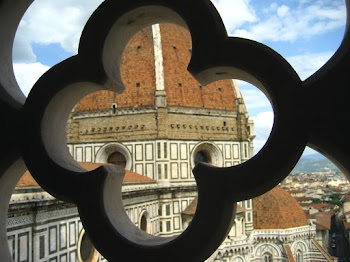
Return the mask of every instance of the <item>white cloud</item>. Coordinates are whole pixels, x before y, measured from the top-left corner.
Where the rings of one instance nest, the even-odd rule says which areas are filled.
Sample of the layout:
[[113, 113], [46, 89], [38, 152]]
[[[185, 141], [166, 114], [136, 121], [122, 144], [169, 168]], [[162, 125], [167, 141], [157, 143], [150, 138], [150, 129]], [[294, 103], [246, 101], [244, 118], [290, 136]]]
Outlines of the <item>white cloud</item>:
[[255, 130], [262, 133], [269, 134], [273, 124], [274, 114], [272, 111], [265, 111], [267, 112], [262, 112], [260, 113], [256, 116], [252, 118], [254, 121], [255, 126]]
[[310, 76], [320, 68], [330, 59], [333, 54], [333, 53], [329, 52], [325, 52], [323, 53], [309, 53], [290, 57], [286, 58], [287, 60], [293, 67], [299, 75], [299, 77], [303, 80]]
[[24, 36], [20, 34], [20, 35], [17, 36], [16, 41], [14, 41], [13, 52], [13, 59], [14, 63], [31, 63], [36, 61], [36, 56], [33, 51], [31, 46], [27, 41]]
[[[230, 35], [246, 38], [262, 42], [267, 41], [281, 41], [292, 42], [301, 39], [308, 39], [313, 36], [324, 34], [334, 29], [345, 26], [346, 16], [344, 2], [340, 1], [336, 1], [331, 5], [326, 1], [320, 1], [309, 5], [300, 5], [295, 8], [291, 8], [285, 5], [279, 5], [274, 4], [263, 10], [264, 16], [252, 23], [248, 27], [236, 29], [230, 32]], [[232, 28], [229, 24], [229, 20], [224, 19], [225, 23], [228, 28]]]
[[263, 92], [258, 89], [258, 88], [243, 81], [237, 80], [238, 85], [240, 88], [245, 103], [247, 107], [248, 111], [256, 109], [266, 108], [271, 107], [271, 105], [268, 99]]
[[254, 140], [254, 150], [256, 154], [262, 147], [263, 147], [267, 140], [270, 134], [272, 128], [274, 116], [274, 113], [271, 111], [266, 111], [260, 113], [251, 119], [254, 121], [254, 126], [256, 137]]
[[[257, 40], [288, 41], [293, 41], [299, 37], [308, 37], [319, 34], [345, 24], [345, 9], [343, 1], [338, 0], [306, 1], [300, 1], [297, 8], [284, 5], [272, 4], [261, 10], [253, 8], [250, 0], [212, 0], [222, 16], [228, 30], [238, 35]], [[47, 44], [58, 43], [68, 52], [76, 52], [82, 30], [88, 18], [103, 0], [63, 0], [57, 1], [35, 0], [21, 21], [14, 45], [14, 63], [32, 63], [27, 67], [31, 67], [37, 61], [31, 46], [32, 43]], [[321, 67], [324, 62], [328, 60], [331, 54], [326, 53], [310, 54], [289, 57], [288, 59], [303, 80]], [[249, 110], [269, 105], [267, 99], [261, 99], [262, 95], [250, 90], [244, 97]], [[259, 11], [263, 14], [258, 16]], [[16, 77], [18, 71], [15, 69]]]
[[37, 63], [17, 63], [13, 65], [16, 78], [18, 84], [25, 96], [27, 96], [30, 90], [38, 79], [49, 69], [49, 67], [40, 63], [36, 62]]
[[250, 4], [250, 0], [234, 0], [236, 1], [228, 0], [211, 0], [220, 14], [225, 24], [227, 31], [230, 32], [234, 30], [238, 27], [248, 22], [249, 23], [257, 21], [257, 18], [254, 10]]
[[[257, 153], [265, 144], [270, 134], [272, 128], [274, 115], [272, 109], [269, 111], [261, 111], [272, 107], [267, 98], [258, 88], [251, 85], [246, 82], [237, 80], [238, 84], [240, 88], [249, 113], [254, 123], [256, 137], [254, 141], [254, 152]], [[311, 75], [329, 60], [332, 54], [331, 52], [327, 52], [323, 53], [308, 53], [290, 57], [287, 58], [288, 61], [298, 73], [301, 79], [305, 79]], [[311, 154], [315, 152], [308, 147], [303, 154]], [[252, 114], [252, 112], [260, 112], [257, 114]]]
[[[17, 32], [15, 41], [14, 58], [18, 61], [23, 61], [23, 57], [31, 57], [31, 43], [50, 44], [59, 44], [65, 51], [75, 53], [77, 52], [78, 45], [82, 30], [86, 22], [92, 13], [103, 0], [88, 0], [90, 1], [78, 0], [74, 1], [68, 0], [53, 1], [41, 0], [35, 0], [22, 19]], [[19, 44], [15, 42], [20, 42], [21, 49], [17, 48]], [[26, 54], [23, 52], [25, 51], [29, 52]]]
[[290, 8], [284, 5], [283, 5], [279, 7], [278, 6], [277, 13], [278, 17], [284, 17], [288, 15], [289, 11]]
[[[261, 41], [269, 40], [272, 41], [294, 41], [300, 37], [305, 38], [315, 35], [319, 35], [337, 27], [344, 26], [346, 18], [345, 9], [343, 1], [338, 0], [334, 1], [313, 1], [311, 6], [308, 2], [301, 2], [297, 8], [293, 8], [283, 5], [272, 4], [261, 12], [264, 16], [257, 15], [261, 10], [254, 8], [250, 0], [212, 0], [222, 17], [227, 28], [231, 35], [239, 36]], [[74, 1], [68, 0], [53, 1], [41, 0], [35, 0], [21, 21], [18, 31], [21, 39], [19, 39], [21, 48], [14, 48], [16, 61], [22, 61], [29, 58], [33, 59], [33, 54], [31, 50], [31, 43], [49, 44], [56, 43], [60, 44], [67, 52], [76, 53], [81, 32], [87, 20], [92, 13], [103, 0], [78, 0]]]
[[[286, 59], [291, 65], [298, 74], [303, 81], [314, 73], [320, 68], [330, 59], [333, 54], [332, 52], [322, 52], [320, 53], [306, 53], [294, 56], [288, 57]], [[242, 94], [249, 113], [253, 117], [255, 112], [271, 108], [271, 104], [265, 94], [256, 87], [244, 81], [237, 80], [238, 85], [240, 88]]]
[[42, 0], [35, 0], [28, 9], [21, 21], [15, 37], [13, 52], [14, 70], [17, 81], [24, 94], [27, 95], [32, 86], [37, 80], [49, 67], [37, 61], [37, 58], [32, 49], [32, 44], [35, 43], [46, 45], [53, 44], [59, 44], [66, 52], [77, 53], [80, 36], [85, 24], [92, 13], [103, 0], [77, 0], [73, 1], [69, 0], [52, 1]]

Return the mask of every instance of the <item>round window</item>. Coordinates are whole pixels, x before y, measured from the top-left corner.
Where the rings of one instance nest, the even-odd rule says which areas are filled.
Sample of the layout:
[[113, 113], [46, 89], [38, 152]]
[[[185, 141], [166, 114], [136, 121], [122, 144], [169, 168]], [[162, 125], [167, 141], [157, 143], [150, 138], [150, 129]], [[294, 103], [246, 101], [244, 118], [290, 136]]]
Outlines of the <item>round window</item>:
[[196, 165], [201, 162], [207, 163], [218, 167], [222, 167], [223, 165], [223, 158], [222, 153], [218, 146], [217, 147], [214, 143], [208, 142], [201, 142], [194, 147], [192, 152], [191, 153], [192, 157], [191, 158], [191, 164], [193, 168]]
[[78, 245], [78, 261], [81, 262], [97, 262], [99, 258], [99, 254], [93, 245], [90, 239], [86, 233], [84, 232], [86, 231], [82, 231], [82, 232], [80, 235]]
[[85, 262], [90, 261], [90, 260], [94, 253], [94, 249], [95, 250], [88, 236], [84, 232], [81, 242], [80, 251], [80, 255], [83, 262]]
[[126, 167], [126, 163], [127, 161], [125, 157], [122, 153], [117, 151], [113, 153], [108, 156], [107, 163], [114, 164], [114, 165], [118, 165], [124, 168]]
[[211, 158], [209, 153], [203, 150], [198, 151], [195, 155], [194, 159], [195, 165], [196, 165], [201, 162], [210, 163], [211, 163]]
[[97, 163], [107, 163], [115, 165], [118, 165], [128, 170], [132, 170], [132, 157], [128, 149], [123, 144], [115, 143], [107, 143], [99, 150], [96, 156], [95, 161]]

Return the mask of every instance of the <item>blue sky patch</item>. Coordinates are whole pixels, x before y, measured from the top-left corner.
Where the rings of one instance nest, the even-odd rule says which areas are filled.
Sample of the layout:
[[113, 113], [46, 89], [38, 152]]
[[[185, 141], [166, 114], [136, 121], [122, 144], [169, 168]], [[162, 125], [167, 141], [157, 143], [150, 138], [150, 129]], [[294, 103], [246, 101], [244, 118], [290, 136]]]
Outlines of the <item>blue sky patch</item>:
[[33, 43], [32, 46], [33, 51], [37, 57], [37, 61], [43, 64], [48, 66], [52, 66], [64, 60], [69, 57], [74, 55], [75, 54], [66, 51], [62, 48], [60, 44], [55, 43], [51, 44], [41, 44]]

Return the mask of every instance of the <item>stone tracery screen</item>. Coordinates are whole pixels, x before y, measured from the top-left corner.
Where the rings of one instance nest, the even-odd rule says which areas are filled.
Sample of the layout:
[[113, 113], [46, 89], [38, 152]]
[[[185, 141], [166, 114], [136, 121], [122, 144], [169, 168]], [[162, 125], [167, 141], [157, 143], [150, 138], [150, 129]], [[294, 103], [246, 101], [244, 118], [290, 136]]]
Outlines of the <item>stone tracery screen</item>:
[[[1, 114], [2, 122], [8, 124], [2, 130], [3, 143], [1, 152], [0, 195], [0, 255], [3, 261], [12, 261], [6, 236], [6, 218], [10, 196], [17, 182], [27, 167], [41, 187], [57, 198], [77, 205], [82, 222], [94, 245], [104, 257], [111, 261], [115, 261], [127, 254], [131, 261], [143, 260], [152, 261], [202, 261], [210, 256], [226, 236], [235, 208], [235, 202], [254, 197], [271, 189], [287, 176], [299, 159], [307, 144], [330, 158], [349, 176], [350, 156], [348, 133], [341, 123], [347, 118], [349, 90], [349, 77], [347, 71], [349, 67], [349, 35], [347, 31], [339, 49], [326, 65], [305, 81], [301, 80], [287, 61], [275, 51], [257, 42], [228, 36], [221, 20], [212, 4], [206, 0], [188, 0], [104, 1], [91, 16], [82, 33], [78, 54], [60, 63], [48, 71], [34, 86], [27, 99], [22, 95], [14, 78], [11, 59], [13, 39], [20, 19], [32, 1], [14, 0], [1, 0], [0, 5], [0, 63]], [[99, 90], [110, 90], [123, 93], [123, 84], [120, 75], [120, 58], [127, 41], [140, 29], [153, 23], [172, 22], [188, 28], [192, 37], [192, 56], [188, 69], [195, 78], [204, 85], [219, 79], [238, 78], [254, 84], [268, 93], [275, 112], [275, 123], [270, 137], [262, 150], [255, 156], [241, 165], [222, 168], [200, 163], [193, 170], [197, 182], [199, 199], [196, 214], [191, 224], [179, 237], [161, 238], [151, 236], [134, 226], [125, 214], [121, 200], [121, 185], [124, 172], [122, 168], [107, 166], [88, 172], [74, 161], [67, 150], [64, 137], [66, 121], [71, 110], [77, 101], [88, 93]], [[333, 119], [331, 126], [328, 119]], [[324, 101], [328, 103], [325, 110]], [[96, 211], [92, 215], [91, 208]]]

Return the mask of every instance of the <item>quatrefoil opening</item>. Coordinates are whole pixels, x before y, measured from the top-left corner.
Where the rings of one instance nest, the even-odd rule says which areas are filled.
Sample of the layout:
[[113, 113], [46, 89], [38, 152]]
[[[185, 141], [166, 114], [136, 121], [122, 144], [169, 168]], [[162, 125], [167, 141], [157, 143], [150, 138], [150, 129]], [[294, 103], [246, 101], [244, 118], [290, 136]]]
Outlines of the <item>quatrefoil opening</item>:
[[[271, 189], [289, 174], [301, 155], [306, 145], [306, 134], [300, 127], [304, 122], [302, 111], [304, 103], [300, 95], [301, 81], [290, 65], [278, 54], [264, 45], [252, 41], [228, 37], [220, 17], [210, 1], [187, 1], [135, 0], [123, 2], [110, 0], [102, 3], [89, 20], [82, 34], [78, 55], [70, 58], [51, 68], [35, 85], [29, 95], [23, 110], [23, 119], [27, 132], [23, 138], [24, 160], [31, 173], [42, 187], [56, 197], [77, 204], [84, 227], [97, 249], [110, 261], [116, 261], [126, 253], [131, 261], [142, 259], [149, 261], [197, 261], [202, 261], [209, 257], [221, 243], [230, 229], [237, 201], [254, 197]], [[169, 22], [188, 27], [192, 37], [192, 56], [188, 69], [199, 82], [204, 85], [220, 79], [238, 78], [254, 84], [263, 90], [270, 99], [275, 112], [275, 122], [270, 137], [262, 150], [250, 160], [240, 165], [226, 168], [219, 168], [204, 164], [198, 164], [193, 170], [198, 188], [198, 204], [195, 216], [187, 229], [179, 237], [165, 238], [156, 237], [145, 233], [132, 224], [125, 213], [121, 199], [121, 187], [124, 171], [121, 167], [104, 166], [88, 173], [75, 162], [67, 150], [65, 140], [65, 127], [70, 111], [79, 100], [87, 94], [99, 90], [105, 89], [122, 92], [124, 87], [120, 74], [121, 57], [127, 43], [134, 34], [142, 28], [152, 24]], [[33, 156], [31, 149], [34, 145], [39, 153]]]

